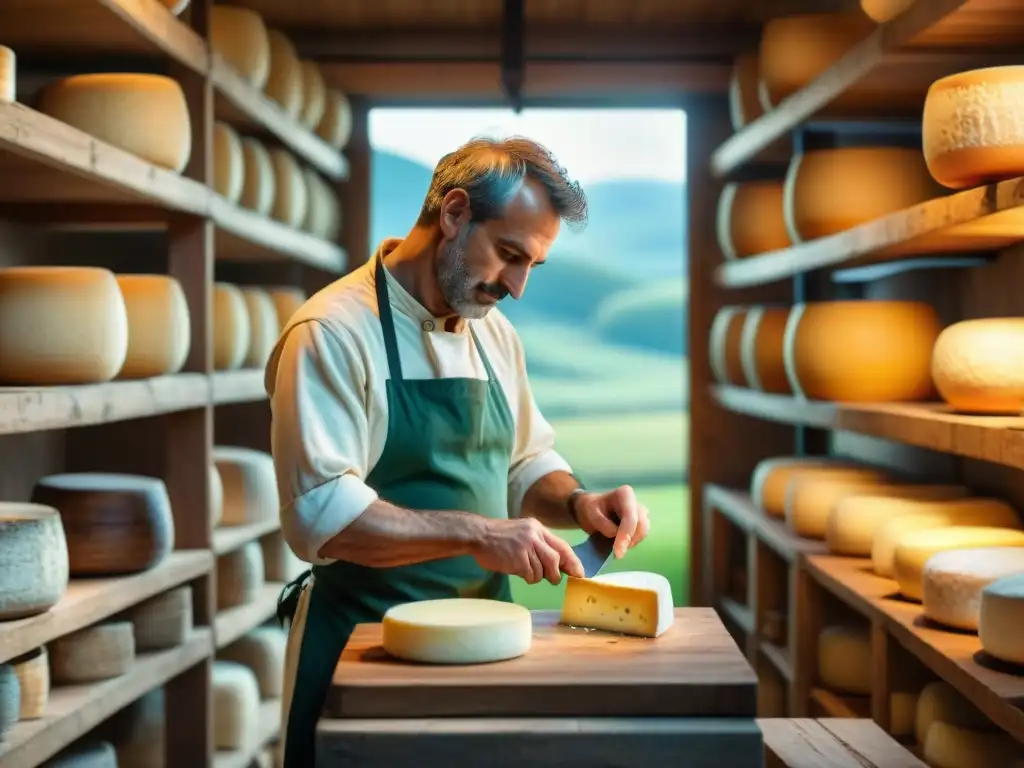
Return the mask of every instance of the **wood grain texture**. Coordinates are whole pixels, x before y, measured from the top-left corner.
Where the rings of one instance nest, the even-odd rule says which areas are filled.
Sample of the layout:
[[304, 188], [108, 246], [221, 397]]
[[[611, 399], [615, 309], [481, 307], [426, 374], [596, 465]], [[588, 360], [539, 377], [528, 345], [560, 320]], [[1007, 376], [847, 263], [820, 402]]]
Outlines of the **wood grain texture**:
[[872, 721], [861, 719], [799, 719], [770, 718], [756, 720], [763, 734], [766, 757], [765, 768], [926, 768], [925, 764], [915, 757]]

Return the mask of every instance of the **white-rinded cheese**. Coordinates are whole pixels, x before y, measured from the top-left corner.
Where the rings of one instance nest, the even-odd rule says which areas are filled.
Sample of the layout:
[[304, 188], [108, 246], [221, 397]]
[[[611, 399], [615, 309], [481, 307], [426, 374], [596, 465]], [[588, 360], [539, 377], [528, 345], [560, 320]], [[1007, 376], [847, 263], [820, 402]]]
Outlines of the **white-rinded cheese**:
[[221, 524], [226, 526], [251, 524], [277, 518], [279, 509], [279, 501], [272, 455], [265, 452], [236, 446], [214, 446], [213, 457], [221, 478], [224, 498]]
[[738, 386], [749, 386], [742, 367], [741, 345], [743, 329], [748, 307], [728, 306], [717, 311], [711, 326], [709, 342], [709, 362], [716, 381], [720, 384], [730, 384]]
[[316, 128], [324, 114], [326, 105], [326, 86], [318, 65], [313, 60], [302, 60], [300, 64], [302, 69], [302, 103], [299, 119], [304, 126], [311, 130]]
[[0, 102], [13, 102], [16, 100], [17, 85], [17, 62], [15, 52], [9, 48], [4, 46], [0, 46]]
[[890, 710], [889, 715], [890, 725], [888, 729], [889, 734], [897, 738], [913, 735], [919, 695], [917, 692], [910, 692], [902, 691], [892, 693], [890, 697]]
[[233, 370], [242, 366], [250, 345], [251, 329], [246, 302], [242, 291], [233, 284], [219, 282], [214, 285], [213, 308], [213, 366], [215, 370]]
[[783, 182], [769, 180], [739, 183], [733, 182], [724, 186], [718, 202], [716, 222], [718, 244], [726, 260], [734, 260], [789, 247], [792, 242], [787, 230], [783, 209]]
[[303, 102], [303, 74], [301, 64], [294, 45], [289, 38], [280, 31], [271, 29], [268, 33], [269, 49], [269, 73], [264, 88], [265, 93], [274, 101], [278, 103], [287, 115], [295, 120], [299, 118]]
[[292, 581], [309, 568], [309, 564], [299, 559], [290, 548], [281, 534], [277, 533], [263, 537], [260, 541], [263, 552], [266, 579], [272, 582], [287, 583]]
[[997, 547], [991, 548], [950, 550], [941, 552], [930, 557], [925, 564], [922, 579], [922, 602], [925, 616], [932, 620], [959, 629], [977, 631], [982, 587], [1003, 576], [1015, 573], [1024, 573], [1024, 547]]
[[338, 150], [343, 149], [350, 139], [353, 121], [350, 103], [345, 95], [336, 89], [328, 88], [326, 91], [324, 112], [316, 128], [317, 134], [332, 147]]
[[45, 646], [41, 646], [21, 656], [14, 658], [9, 662], [18, 678], [20, 695], [20, 720], [33, 720], [43, 717], [49, 699], [50, 681], [48, 653]]
[[837, 503], [845, 496], [861, 491], [866, 492], [895, 485], [892, 478], [882, 471], [871, 473], [851, 473], [840, 470], [835, 474], [824, 472], [795, 476], [787, 486], [785, 506], [785, 518], [788, 525], [798, 536], [816, 539], [824, 539], [829, 516]]
[[751, 389], [778, 394], [792, 394], [784, 364], [784, 347], [785, 331], [790, 310], [789, 307], [755, 306], [750, 309], [746, 316], [741, 335], [741, 367]]
[[408, 661], [436, 664], [469, 664], [495, 662], [521, 656], [529, 651], [532, 641], [532, 620], [529, 610], [519, 605], [503, 601], [467, 598], [423, 600], [398, 605], [386, 610], [382, 622], [382, 644], [385, 651], [393, 657]]
[[979, 638], [984, 651], [995, 658], [1018, 665], [1024, 664], [1024, 634], [1021, 630], [1024, 625], [1024, 573], [1018, 573], [1013, 575], [1005, 576], [985, 586], [982, 590], [979, 614]]
[[163, 688], [157, 688], [142, 696], [105, 723], [102, 728], [103, 736], [113, 742], [117, 755], [117, 768], [175, 768], [165, 764], [166, 742], [165, 694]]
[[609, 574], [588, 579], [568, 578], [560, 620], [564, 624], [646, 637], [658, 637], [674, 624], [674, 606], [670, 583], [663, 575], [649, 572], [630, 571]]
[[27, 385], [44, 386], [96, 383], [110, 381], [122, 367], [128, 351], [128, 322], [124, 299], [113, 272], [102, 268], [84, 267], [13, 267], [0, 270], [0, 382], [7, 385]]
[[76, 75], [58, 81], [43, 90], [38, 103], [39, 111], [162, 168], [180, 173], [186, 166], [192, 152], [192, 140], [190, 114], [183, 91], [176, 80], [162, 75], [105, 73]]
[[213, 128], [213, 184], [216, 192], [232, 203], [237, 203], [242, 195], [245, 177], [245, 163], [241, 140], [233, 128], [221, 121], [215, 121]]
[[65, 535], [60, 515], [56, 509], [42, 505], [13, 502], [0, 502], [0, 621], [8, 621], [41, 614], [57, 604], [67, 589], [69, 578], [69, 562]]
[[114, 748], [109, 742], [88, 740], [78, 742], [69, 747], [44, 764], [42, 768], [133, 768], [129, 765], [119, 765], [118, 758]]
[[132, 379], [174, 374], [184, 366], [191, 345], [191, 319], [184, 292], [179, 282], [173, 277], [155, 274], [122, 274], [117, 276], [117, 282], [124, 298], [128, 328], [127, 355], [116, 378]]
[[955, 525], [941, 528], [912, 531], [901, 536], [894, 551], [893, 564], [893, 576], [899, 585], [900, 591], [909, 600], [921, 601], [923, 592], [923, 572], [928, 559], [936, 554], [956, 549], [972, 549], [994, 547], [1024, 547], [1024, 531], [1000, 527]]
[[759, 94], [760, 73], [759, 68], [759, 52], [739, 54], [734, 62], [728, 92], [731, 124], [734, 130], [738, 131], [764, 113]]
[[8, 729], [19, 721], [20, 707], [20, 684], [14, 669], [10, 664], [0, 664], [0, 741], [5, 735]]
[[275, 182], [275, 194], [273, 206], [270, 213], [271, 217], [293, 227], [300, 227], [304, 219], [308, 203], [306, 187], [301, 168], [292, 154], [283, 148], [273, 148], [270, 152]]
[[1024, 746], [1017, 742], [1008, 733], [969, 730], [936, 720], [929, 728], [924, 741], [922, 753], [925, 761], [935, 768], [1024, 768]]
[[242, 140], [244, 164], [243, 190], [239, 201], [241, 205], [263, 215], [269, 215], [273, 207], [276, 191], [274, 168], [269, 152], [258, 140], [247, 137]]
[[138, 652], [161, 650], [184, 644], [193, 628], [193, 610], [192, 591], [190, 587], [184, 586], [169, 591], [145, 601], [127, 612], [127, 618], [133, 622], [136, 648]]
[[794, 392], [807, 399], [843, 402], [891, 402], [928, 400], [934, 393], [931, 375], [932, 349], [941, 330], [941, 323], [935, 308], [925, 302], [852, 300], [808, 303], [795, 306], [788, 319], [785, 342], [785, 365], [790, 384]]
[[215, 528], [221, 523], [223, 515], [224, 499], [224, 491], [221, 476], [214, 462], [208, 466], [209, 480], [209, 484], [208, 488], [209, 492], [208, 499], [209, 512], [211, 521], [211, 527]]
[[254, 672], [244, 665], [227, 661], [214, 661], [213, 666], [213, 701], [214, 747], [219, 750], [234, 750], [247, 749], [255, 746], [259, 736], [259, 686]]
[[955, 410], [972, 413], [1018, 415], [1024, 410], [1024, 318], [1013, 317], [969, 320], [952, 324], [940, 333], [933, 350], [932, 373], [938, 392]]
[[839, 500], [829, 515], [825, 537], [830, 552], [839, 555], [866, 557], [870, 556], [875, 534], [880, 526], [902, 512], [913, 511], [893, 502], [901, 499], [918, 500], [950, 500], [966, 498], [971, 493], [967, 487], [955, 485], [902, 485], [881, 488], [860, 490]]
[[218, 653], [218, 659], [240, 663], [252, 669], [256, 675], [259, 684], [260, 696], [263, 700], [276, 699], [282, 696], [284, 676], [285, 652], [287, 641], [287, 633], [279, 627], [273, 626], [257, 627]]
[[294, 314], [307, 300], [307, 296], [303, 290], [295, 287], [282, 286], [267, 289], [274, 304], [279, 326], [283, 328]]
[[917, 742], [923, 745], [929, 729], [934, 722], [946, 723], [961, 728], [975, 730], [991, 730], [993, 726], [990, 720], [948, 683], [938, 679], [926, 685], [922, 690], [918, 699], [914, 732]]
[[263, 89], [266, 84], [270, 70], [270, 46], [267, 30], [261, 15], [250, 9], [216, 3], [211, 6], [209, 20], [210, 48], [255, 88]]
[[217, 599], [217, 609], [222, 610], [251, 602], [258, 598], [265, 583], [265, 575], [261, 545], [255, 541], [250, 541], [238, 549], [218, 557], [216, 565]]
[[796, 473], [802, 473], [806, 470], [832, 470], [844, 468], [858, 470], [862, 473], [874, 474], [877, 470], [859, 465], [855, 462], [824, 456], [787, 456], [764, 459], [757, 464], [752, 475], [750, 492], [754, 505], [772, 517], [784, 517], [786, 496], [789, 482]]
[[264, 368], [274, 347], [280, 332], [276, 310], [269, 294], [262, 288], [244, 287], [242, 291], [249, 320], [250, 334], [250, 341], [242, 367], [251, 368]]
[[867, 627], [843, 625], [831, 625], [823, 628], [818, 639], [818, 678], [822, 686], [831, 691], [854, 695], [871, 695], [872, 661], [870, 633]]
[[55, 685], [77, 684], [103, 680], [123, 675], [131, 669], [135, 658], [135, 648], [133, 626], [130, 621], [113, 621], [86, 628], [56, 639], [49, 645], [50, 665], [52, 680]]

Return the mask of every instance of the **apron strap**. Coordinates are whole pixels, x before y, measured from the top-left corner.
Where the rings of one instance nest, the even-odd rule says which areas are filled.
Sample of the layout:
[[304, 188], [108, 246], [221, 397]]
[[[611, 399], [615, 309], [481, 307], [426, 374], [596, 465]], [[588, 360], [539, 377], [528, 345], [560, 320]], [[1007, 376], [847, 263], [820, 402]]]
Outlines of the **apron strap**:
[[312, 569], [307, 569], [289, 583], [285, 585], [280, 594], [276, 612], [279, 624], [283, 627], [293, 620], [303, 588], [311, 575]]
[[488, 357], [477, 335], [470, 323], [469, 327], [471, 335], [488, 377], [489, 385], [493, 386], [498, 384], [498, 382]]
[[390, 374], [392, 379], [399, 380], [403, 379], [394, 325], [392, 310], [390, 303], [386, 280], [386, 273], [383, 263], [383, 255], [378, 255], [375, 273], [375, 288], [378, 306], [378, 310], [381, 324]]

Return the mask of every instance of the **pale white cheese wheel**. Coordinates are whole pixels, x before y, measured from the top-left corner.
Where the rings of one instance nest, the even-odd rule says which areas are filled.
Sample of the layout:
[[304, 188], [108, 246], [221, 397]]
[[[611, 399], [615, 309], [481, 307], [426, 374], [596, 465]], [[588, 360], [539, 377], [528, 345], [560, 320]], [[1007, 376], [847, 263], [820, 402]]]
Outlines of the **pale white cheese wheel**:
[[209, 513], [211, 521], [211, 525], [214, 529], [221, 523], [223, 515], [224, 499], [224, 492], [222, 480], [219, 472], [215, 464], [211, 463], [208, 467], [209, 474], [208, 499]]
[[300, 122], [307, 128], [312, 130], [316, 128], [324, 114], [326, 105], [326, 85], [318, 65], [313, 60], [302, 60], [300, 64], [302, 69], [302, 104], [299, 117]]
[[1021, 630], [1024, 625], [1024, 572], [1003, 577], [985, 586], [982, 590], [979, 613], [978, 630], [982, 649], [991, 656], [1002, 661], [1024, 666], [1024, 634]]
[[265, 290], [258, 288], [246, 287], [241, 289], [249, 318], [250, 340], [242, 367], [251, 368], [264, 368], [276, 343], [280, 331], [275, 306], [270, 296]]
[[793, 243], [786, 225], [784, 210], [784, 183], [774, 180], [726, 183], [719, 198], [716, 219], [717, 239], [725, 260], [740, 259], [771, 251], [790, 247]]
[[787, 375], [794, 392], [809, 400], [845, 402], [885, 402], [930, 400], [934, 390], [931, 375], [932, 350], [941, 330], [941, 322], [935, 307], [924, 302], [900, 301], [849, 300], [798, 304], [790, 314], [787, 323], [784, 352]]
[[711, 326], [709, 342], [709, 361], [716, 383], [745, 387], [749, 384], [743, 370], [741, 353], [743, 328], [749, 307], [727, 306], [717, 311]]
[[49, 646], [51, 676], [55, 685], [79, 684], [103, 680], [123, 675], [130, 670], [134, 662], [136, 653], [132, 623], [128, 621], [113, 621], [92, 626], [54, 640]]
[[0, 46], [0, 102], [12, 103], [16, 100], [17, 87], [17, 60], [15, 52], [9, 48], [4, 46]]
[[260, 701], [258, 681], [253, 671], [244, 665], [228, 661], [214, 661], [213, 666], [213, 717], [214, 747], [218, 750], [241, 750], [255, 747], [259, 739], [259, 707]]
[[978, 319], [959, 322], [944, 329], [936, 341], [933, 352], [932, 373], [939, 395], [957, 411], [984, 414], [1017, 415], [1024, 409], [1024, 317]]
[[309, 568], [309, 564], [299, 559], [284, 539], [279, 531], [271, 535], [263, 537], [259, 540], [263, 551], [266, 578], [268, 582], [287, 583], [292, 581]]
[[66, 591], [69, 580], [69, 562], [65, 535], [61, 518], [57, 510], [48, 506], [16, 502], [0, 502], [0, 621], [7, 621], [34, 616], [45, 612], [57, 604]]
[[174, 374], [181, 370], [187, 360], [191, 342], [191, 320], [186, 298], [180, 283], [172, 276], [152, 274], [119, 274], [117, 281], [125, 302], [128, 326], [128, 342], [126, 359], [117, 376], [118, 379], [132, 379]]
[[730, 118], [733, 129], [738, 131], [765, 113], [759, 97], [760, 81], [759, 52], [740, 54], [734, 61], [728, 91]]
[[214, 446], [213, 458], [222, 482], [223, 494], [223, 508], [221, 524], [225, 526], [247, 525], [274, 519], [279, 515], [279, 500], [273, 458], [269, 453], [248, 448], [231, 446]]
[[752, 475], [750, 491], [753, 503], [768, 515], [774, 517], [784, 517], [787, 491], [790, 480], [797, 474], [803, 474], [807, 472], [832, 471], [839, 469], [854, 470], [853, 474], [872, 476], [877, 470], [849, 461], [827, 456], [809, 456], [803, 457], [787, 456], [764, 459], [757, 464]]
[[349, 101], [343, 93], [333, 88], [327, 88], [325, 96], [325, 107], [316, 129], [317, 134], [326, 142], [335, 149], [339, 150], [343, 149], [350, 139], [353, 122], [351, 106]]
[[287, 633], [278, 626], [265, 626], [256, 628], [219, 652], [217, 659], [236, 662], [252, 669], [258, 679], [261, 700], [276, 699], [282, 697], [285, 669], [285, 652], [287, 641]]
[[42, 646], [9, 661], [18, 679], [20, 699], [19, 719], [23, 721], [38, 719], [44, 716], [49, 697], [50, 687], [49, 661], [46, 646]]
[[586, 578], [568, 578], [560, 619], [561, 624], [644, 637], [659, 637], [674, 625], [674, 606], [670, 582], [661, 574], [642, 571], [627, 571]]
[[741, 366], [745, 377], [752, 389], [777, 394], [792, 394], [785, 368], [784, 355], [785, 330], [790, 312], [790, 307], [756, 306], [751, 308], [746, 315], [741, 335]]
[[219, 611], [249, 603], [258, 598], [265, 584], [264, 568], [262, 549], [257, 541], [250, 541], [238, 549], [220, 556], [216, 561], [217, 607]]
[[275, 194], [273, 206], [270, 213], [271, 217], [298, 229], [302, 225], [308, 204], [306, 186], [300, 166], [292, 154], [283, 148], [273, 148], [270, 152], [275, 182]]
[[113, 272], [106, 269], [89, 267], [13, 267], [0, 270], [0, 383], [10, 385], [49, 386], [106, 382], [114, 378], [124, 363], [128, 349], [128, 321], [124, 299]]
[[127, 612], [127, 617], [133, 624], [137, 651], [152, 651], [168, 649], [183, 644], [188, 639], [193, 627], [193, 610], [192, 591], [190, 587], [186, 586], [170, 590], [145, 601]]
[[59, 753], [44, 764], [44, 768], [130, 768], [130, 766], [119, 766], [117, 754], [114, 748], [109, 742], [88, 740], [77, 742]]
[[785, 518], [788, 526], [801, 538], [824, 539], [829, 515], [835, 506], [843, 497], [858, 492], [894, 486], [893, 478], [881, 470], [873, 472], [852, 472], [839, 470], [835, 473], [823, 472], [795, 476], [787, 486], [785, 506]]
[[100, 140], [164, 169], [180, 173], [187, 165], [192, 149], [191, 119], [184, 93], [176, 80], [162, 75], [105, 73], [76, 75], [60, 80], [44, 89], [38, 101], [39, 111], [74, 127]]
[[823, 628], [818, 638], [818, 678], [821, 685], [830, 691], [853, 695], [871, 695], [872, 663], [870, 632], [866, 627], [845, 625], [831, 625]]
[[918, 699], [914, 732], [917, 742], [923, 745], [929, 729], [933, 723], [940, 722], [971, 730], [993, 730], [993, 725], [989, 719], [946, 681], [937, 680], [927, 684], [922, 690]]
[[977, 631], [982, 588], [1000, 577], [1017, 573], [1024, 573], [1024, 547], [987, 547], [978, 549], [963, 549], [942, 551], [930, 557], [925, 564], [922, 577], [922, 602], [925, 616], [934, 621], [954, 628]]
[[247, 137], [242, 140], [244, 167], [243, 187], [239, 202], [243, 207], [253, 210], [262, 215], [269, 215], [273, 208], [276, 195], [276, 188], [274, 168], [269, 152], [258, 140]]
[[469, 664], [493, 662], [521, 656], [528, 652], [532, 643], [532, 620], [530, 612], [522, 606], [502, 601], [467, 598], [453, 598], [412, 602], [394, 606], [385, 612], [382, 622], [383, 649], [392, 656], [407, 661], [438, 664]]
[[303, 76], [302, 67], [294, 45], [284, 33], [272, 29], [268, 31], [269, 53], [269, 73], [264, 86], [265, 93], [282, 108], [287, 115], [295, 120], [299, 118], [303, 102]]
[[938, 720], [929, 727], [923, 746], [922, 755], [928, 765], [939, 768], [1024, 768], [1024, 746], [1017, 742], [1008, 733], [967, 730]]
[[244, 296], [241, 290], [233, 284], [219, 282], [214, 285], [213, 306], [213, 366], [215, 370], [233, 370], [242, 366], [249, 348], [251, 339], [251, 330], [248, 312]]
[[211, 49], [217, 54], [255, 88], [262, 90], [266, 84], [270, 70], [271, 54], [267, 29], [261, 15], [250, 9], [218, 3], [211, 5], [209, 19], [209, 32]]
[[274, 304], [279, 326], [283, 329], [294, 314], [307, 301], [307, 296], [303, 290], [297, 287], [281, 286], [267, 289]]
[[222, 121], [215, 121], [213, 128], [213, 163], [214, 169], [213, 182], [214, 190], [233, 204], [238, 202], [242, 194], [244, 183], [244, 155], [240, 138], [233, 128]]

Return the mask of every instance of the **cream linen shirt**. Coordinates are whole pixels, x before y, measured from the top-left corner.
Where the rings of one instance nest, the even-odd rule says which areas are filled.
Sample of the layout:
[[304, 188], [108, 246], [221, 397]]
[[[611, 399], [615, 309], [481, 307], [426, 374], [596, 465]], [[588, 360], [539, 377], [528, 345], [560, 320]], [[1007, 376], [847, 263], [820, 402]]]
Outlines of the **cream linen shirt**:
[[[375, 294], [375, 261], [401, 241], [388, 239], [366, 264], [317, 293], [296, 313], [283, 331], [267, 365], [265, 382], [272, 410], [272, 449], [279, 492], [282, 533], [297, 557], [314, 565], [332, 562], [317, 555], [321, 547], [355, 520], [378, 496], [365, 482], [382, 454], [389, 429], [386, 387], [389, 371]], [[526, 491], [540, 478], [556, 470], [572, 471], [568, 463], [554, 450], [555, 432], [537, 408], [529, 386], [522, 343], [509, 321], [495, 308], [482, 320], [457, 319], [453, 333], [445, 330], [446, 318], [434, 317], [387, 272], [388, 287], [404, 379], [469, 377], [486, 380], [487, 375], [468, 328], [471, 322], [503, 390], [516, 427], [509, 472], [508, 515], [517, 517]]]

